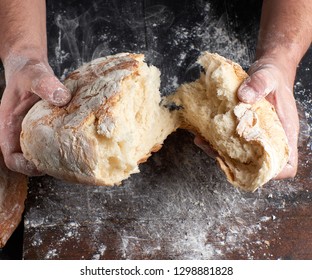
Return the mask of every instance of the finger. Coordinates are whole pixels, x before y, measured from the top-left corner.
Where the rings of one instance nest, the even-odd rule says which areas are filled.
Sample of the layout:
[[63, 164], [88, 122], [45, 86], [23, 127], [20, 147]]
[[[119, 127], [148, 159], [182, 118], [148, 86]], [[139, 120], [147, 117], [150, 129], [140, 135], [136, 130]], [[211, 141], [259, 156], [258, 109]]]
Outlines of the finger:
[[269, 68], [263, 68], [257, 71], [256, 71], [242, 83], [238, 90], [238, 96], [239, 100], [245, 103], [253, 103], [263, 98], [276, 89], [277, 85], [277, 82], [272, 72]]
[[37, 170], [36, 166], [31, 162], [25, 159], [25, 158], [22, 153], [8, 153], [8, 151], [5, 152], [7, 153], [3, 153], [5, 163], [8, 168], [13, 171], [24, 174], [28, 176], [41, 176], [45, 174]]
[[293, 178], [296, 176], [298, 165], [298, 155], [297, 142], [297, 138], [295, 137], [288, 137], [289, 141], [290, 153], [288, 161], [286, 165], [283, 169], [274, 179], [278, 179]]
[[296, 127], [296, 123], [293, 123], [293, 126], [288, 123], [284, 124], [282, 120], [282, 124], [284, 128], [287, 137], [290, 150], [290, 154], [289, 157], [288, 162], [281, 172], [277, 175], [275, 179], [294, 178], [297, 172], [298, 160], [298, 147], [297, 149], [298, 141], [298, 133]]
[[297, 163], [296, 161], [294, 162], [288, 162], [281, 172], [274, 178], [276, 180], [288, 178], [294, 178], [296, 176], [297, 170]]
[[194, 143], [201, 149], [209, 156], [213, 158], [216, 158], [218, 155], [218, 153], [213, 149], [209, 143], [205, 141], [202, 137], [198, 136], [197, 135], [194, 139]]
[[[1, 138], [1, 148], [6, 166], [11, 170], [17, 172], [22, 173], [29, 176], [39, 176], [44, 174], [38, 171], [35, 165], [31, 162], [26, 159], [20, 151], [19, 137], [15, 137], [16, 135], [12, 130], [7, 132], [7, 129], [0, 128], [1, 135], [7, 135], [6, 139]], [[6, 132], [8, 134], [2, 134]]]
[[26, 160], [21, 151], [19, 139], [21, 127], [23, 116], [16, 117], [14, 114], [3, 111], [3, 107], [1, 107], [0, 114], [1, 119], [0, 132], [0, 144], [6, 166], [11, 170], [17, 172], [22, 173], [29, 176], [35, 176], [44, 175], [38, 171], [34, 164]]
[[33, 92], [43, 99], [54, 105], [59, 106], [63, 106], [67, 104], [70, 100], [71, 99], [71, 95], [67, 88], [53, 75], [49, 73], [43, 73], [37, 78], [32, 81], [31, 90]]
[[298, 163], [298, 147], [299, 125], [299, 118], [295, 100], [293, 95], [291, 91], [286, 88], [283, 92], [284, 92], [284, 96], [277, 96], [278, 100], [276, 102], [275, 108], [285, 132], [287, 138], [290, 151], [289, 159], [287, 164], [280, 174], [275, 179], [292, 178], [296, 175]]

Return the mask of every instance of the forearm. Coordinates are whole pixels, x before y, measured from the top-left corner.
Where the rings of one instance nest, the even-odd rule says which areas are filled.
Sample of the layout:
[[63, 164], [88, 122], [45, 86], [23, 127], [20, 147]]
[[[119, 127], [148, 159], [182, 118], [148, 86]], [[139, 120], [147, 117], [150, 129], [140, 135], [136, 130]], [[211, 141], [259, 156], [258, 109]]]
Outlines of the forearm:
[[264, 0], [263, 4], [258, 44], [257, 49], [257, 58], [264, 57], [273, 57], [277, 59], [283, 59], [289, 63], [295, 68], [298, 64], [310, 45], [312, 40], [312, 0]]
[[0, 47], [0, 58], [4, 63], [8, 57], [16, 55], [24, 55], [36, 59], [45, 59], [47, 55], [46, 28], [46, 13], [45, 0], [0, 0], [0, 36], [1, 40]]
[[293, 87], [297, 66], [310, 45], [312, 38], [312, 0], [263, 0], [263, 4], [258, 44], [257, 45], [256, 60], [251, 66], [249, 70], [250, 77], [243, 82], [238, 91], [238, 97], [241, 101], [252, 104], [258, 100], [265, 98], [273, 105], [281, 122], [287, 137], [290, 151], [288, 163], [276, 178], [285, 178], [294, 177], [297, 171], [298, 161], [298, 144], [299, 122], [298, 114], [293, 93]]

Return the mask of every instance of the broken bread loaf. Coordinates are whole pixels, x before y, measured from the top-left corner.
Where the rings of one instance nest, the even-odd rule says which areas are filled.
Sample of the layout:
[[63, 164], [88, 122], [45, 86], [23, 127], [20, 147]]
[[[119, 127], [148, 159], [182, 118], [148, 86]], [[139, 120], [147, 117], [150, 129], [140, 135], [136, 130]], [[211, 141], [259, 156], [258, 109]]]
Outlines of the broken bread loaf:
[[38, 169], [55, 177], [81, 183], [103, 185], [112, 185], [117, 184], [139, 170], [138, 164], [145, 161], [151, 154], [159, 149], [167, 136], [178, 128], [194, 131], [203, 137], [218, 153], [218, 162], [231, 184], [248, 191], [253, 191], [277, 175], [286, 164], [289, 154], [287, 140], [284, 131], [272, 105], [265, 100], [250, 105], [239, 102], [237, 98], [237, 90], [241, 83], [247, 76], [240, 66], [218, 55], [204, 52], [198, 61], [204, 71], [196, 81], [181, 85], [176, 92], [161, 101], [159, 90], [159, 71], [153, 66], [148, 67], [143, 61], [143, 55], [131, 54], [120, 54], [97, 59], [83, 66], [69, 75], [64, 83], [74, 95], [69, 105], [60, 108], [50, 105], [45, 101], [38, 102], [29, 112], [23, 121], [21, 139], [21, 147], [26, 158], [35, 163]]
[[159, 92], [160, 80], [160, 74], [158, 69], [143, 62], [144, 56], [139, 54], [130, 54], [124, 53], [97, 59], [81, 67], [69, 75], [64, 82], [65, 86], [73, 93], [73, 98], [68, 105], [60, 108], [50, 105], [45, 101], [40, 101], [34, 105], [23, 120], [21, 139], [21, 146], [25, 157], [36, 165], [38, 169], [54, 177], [80, 183], [100, 185], [114, 185], [129, 177], [133, 173], [139, 172], [138, 164], [145, 161], [154, 152], [160, 149], [165, 138], [176, 129], [176, 122], [166, 108], [160, 106], [161, 97]]
[[253, 191], [267, 182], [278, 174], [287, 163], [289, 154], [288, 142], [284, 131], [273, 106], [264, 99], [252, 105], [239, 102], [237, 95], [237, 90], [241, 83], [248, 76], [239, 65], [218, 55], [206, 52], [197, 60], [203, 71], [196, 81], [180, 86], [176, 92], [168, 98], [167, 105], [171, 102], [182, 109], [174, 112], [180, 120], [180, 127], [194, 131], [206, 140], [218, 154], [217, 161], [231, 183], [236, 186], [247, 191]]

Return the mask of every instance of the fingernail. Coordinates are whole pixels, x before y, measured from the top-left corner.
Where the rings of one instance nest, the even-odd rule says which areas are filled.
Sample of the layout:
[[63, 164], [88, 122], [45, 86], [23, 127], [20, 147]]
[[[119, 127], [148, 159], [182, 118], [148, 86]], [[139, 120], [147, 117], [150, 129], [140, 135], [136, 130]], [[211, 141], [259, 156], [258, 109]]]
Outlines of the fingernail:
[[65, 105], [69, 102], [71, 97], [68, 91], [65, 90], [61, 88], [59, 88], [53, 92], [53, 103], [56, 105]]
[[243, 85], [239, 90], [239, 99], [243, 102], [247, 103], [251, 103], [255, 101], [257, 96], [257, 94], [254, 89], [247, 85]]

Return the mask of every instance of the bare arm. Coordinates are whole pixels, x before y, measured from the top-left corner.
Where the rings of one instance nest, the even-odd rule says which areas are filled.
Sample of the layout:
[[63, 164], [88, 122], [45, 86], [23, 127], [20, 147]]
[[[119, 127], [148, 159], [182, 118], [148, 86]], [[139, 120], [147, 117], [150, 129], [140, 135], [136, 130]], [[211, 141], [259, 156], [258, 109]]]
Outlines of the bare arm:
[[257, 58], [265, 56], [273, 56], [282, 58], [296, 67], [311, 44], [312, 38], [312, 0], [264, 0], [263, 4], [261, 21], [259, 35], [259, 40], [257, 48]]
[[47, 54], [46, 31], [46, 15], [45, 0], [0, 0], [0, 35], [1, 41], [0, 50], [0, 57], [5, 64], [5, 62], [7, 57], [14, 53], [18, 54], [25, 53], [36, 58], [45, 59]]
[[48, 63], [47, 55], [46, 24], [46, 13], [45, 0], [0, 0], [0, 57], [3, 63], [5, 71], [6, 87], [1, 101], [0, 110], [0, 144], [6, 165], [11, 169], [29, 175], [36, 175], [38, 172], [33, 165], [24, 158], [21, 152], [19, 140], [22, 120], [28, 111], [40, 98], [45, 99], [51, 103], [58, 106], [65, 105], [70, 99], [70, 95], [67, 90], [58, 80], [54, 75], [52, 70]]
[[266, 97], [274, 106], [283, 126], [287, 136], [291, 150], [289, 161], [285, 168], [276, 178], [294, 177], [297, 171], [298, 154], [297, 147], [299, 128], [299, 122], [296, 104], [293, 94], [293, 88], [297, 66], [310, 45], [312, 38], [312, 0], [264, 0], [263, 4], [259, 36], [256, 55], [256, 60], [249, 70], [250, 78], [245, 81], [239, 89], [238, 96], [243, 102], [252, 103], [261, 98]]

